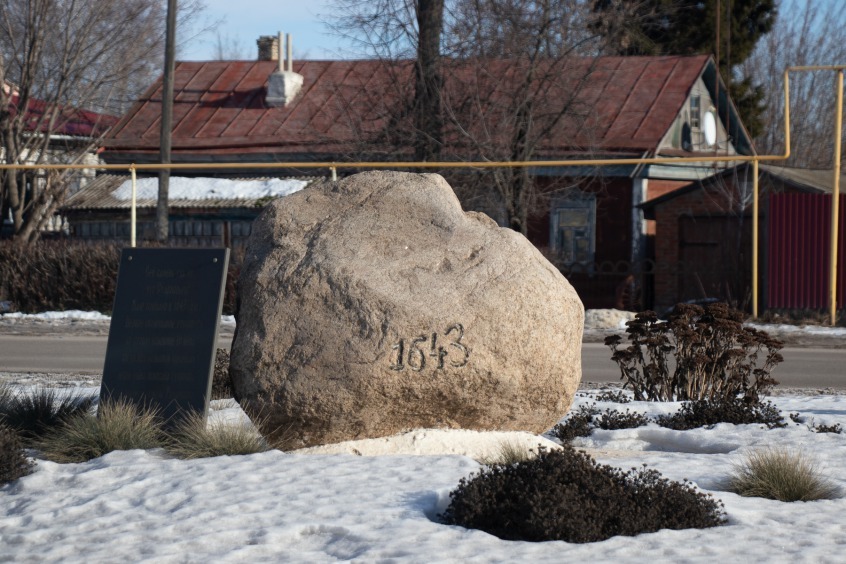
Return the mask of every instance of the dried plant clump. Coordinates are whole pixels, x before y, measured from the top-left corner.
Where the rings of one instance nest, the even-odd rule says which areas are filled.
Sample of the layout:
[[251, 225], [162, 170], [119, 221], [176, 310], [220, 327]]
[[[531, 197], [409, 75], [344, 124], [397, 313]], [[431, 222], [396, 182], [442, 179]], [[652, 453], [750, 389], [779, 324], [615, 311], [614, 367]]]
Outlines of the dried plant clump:
[[223, 456], [228, 456], [252, 454], [266, 451], [270, 448], [265, 440], [252, 425], [247, 425], [242, 422], [234, 423], [217, 420], [207, 422], [201, 413], [191, 413], [180, 422], [170, 436], [166, 446], [167, 451], [180, 458], [190, 459]]
[[41, 437], [62, 424], [71, 417], [89, 412], [95, 401], [95, 397], [78, 392], [65, 393], [57, 389], [40, 387], [29, 392], [13, 393], [8, 387], [0, 393], [0, 422], [16, 430], [25, 445], [31, 446]]
[[725, 515], [721, 503], [710, 496], [697, 491], [688, 483], [671, 482], [652, 469], [624, 471], [605, 465], [600, 465], [587, 455], [566, 446], [559, 450], [540, 449], [537, 457], [529, 461], [485, 467], [478, 473], [460, 481], [458, 488], [451, 493], [451, 504], [441, 516], [443, 523], [482, 530], [505, 540], [539, 541], [558, 540], [577, 543], [595, 542], [619, 535], [632, 536], [665, 528], [676, 529], [714, 527], [725, 523]]
[[15, 430], [5, 425], [0, 425], [0, 485], [11, 482], [32, 472], [33, 464], [26, 456], [22, 442], [19, 436]]
[[819, 473], [817, 463], [803, 453], [793, 453], [778, 449], [763, 449], [750, 453], [745, 460], [736, 466], [733, 472], [726, 480], [726, 489], [745, 497], [759, 497], [788, 502], [842, 498], [842, 489]]
[[709, 427], [720, 423], [741, 424], [762, 424], [771, 429], [786, 426], [780, 411], [770, 402], [753, 402], [740, 398], [721, 400], [702, 400], [685, 402], [675, 414], [657, 416], [656, 423], [660, 426], [676, 430], [687, 430], [702, 427]]
[[68, 419], [65, 423], [46, 434], [38, 443], [38, 447], [48, 459], [59, 463], [82, 462], [96, 458], [113, 451], [123, 450], [159, 448], [165, 445], [165, 437], [162, 431], [162, 423], [156, 410], [141, 408], [132, 403], [120, 400], [101, 404], [98, 416], [88, 413], [77, 415]]
[[482, 458], [479, 462], [485, 465], [494, 465], [499, 464], [510, 465], [528, 461], [532, 459], [536, 456], [536, 452], [522, 444], [514, 441], [505, 440], [499, 443], [496, 453], [489, 457]]
[[[619, 335], [608, 336], [604, 343], [612, 349], [612, 360], [618, 364], [625, 387], [629, 387], [638, 401], [716, 400], [740, 397], [755, 401], [778, 383], [769, 375], [772, 368], [784, 359], [779, 352], [783, 344], [762, 331], [743, 326], [743, 313], [723, 303], [714, 303], [704, 307], [690, 304], [678, 304], [665, 322], [661, 321], [653, 311], [639, 312], [634, 320], [627, 322], [628, 347], [620, 348], [622, 340]], [[675, 358], [676, 366], [672, 373], [670, 369], [670, 355]]]

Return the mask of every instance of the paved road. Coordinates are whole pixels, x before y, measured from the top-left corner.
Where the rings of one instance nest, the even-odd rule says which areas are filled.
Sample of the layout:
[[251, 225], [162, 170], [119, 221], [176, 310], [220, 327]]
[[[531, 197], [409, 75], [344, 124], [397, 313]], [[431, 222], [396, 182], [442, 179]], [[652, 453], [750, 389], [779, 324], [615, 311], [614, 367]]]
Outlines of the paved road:
[[[0, 335], [0, 372], [28, 372], [101, 374], [106, 348], [106, 336], [66, 336], [62, 335], [36, 336]], [[794, 387], [839, 388], [846, 389], [846, 346], [842, 349], [820, 348], [786, 348], [782, 350], [785, 361], [773, 370], [773, 376], [785, 386]], [[604, 345], [596, 343], [585, 343], [583, 347], [583, 380], [593, 382], [619, 382], [619, 369], [610, 359], [609, 349]], [[223, 337], [218, 345], [228, 348], [230, 339]]]
[[[781, 351], [785, 360], [772, 371], [772, 375], [781, 385], [790, 387], [833, 388], [846, 389], [846, 348], [839, 349], [823, 348], [785, 348]], [[594, 382], [620, 382], [620, 371], [616, 364], [610, 361], [609, 347], [596, 343], [585, 343], [582, 348], [583, 364], [583, 380]]]

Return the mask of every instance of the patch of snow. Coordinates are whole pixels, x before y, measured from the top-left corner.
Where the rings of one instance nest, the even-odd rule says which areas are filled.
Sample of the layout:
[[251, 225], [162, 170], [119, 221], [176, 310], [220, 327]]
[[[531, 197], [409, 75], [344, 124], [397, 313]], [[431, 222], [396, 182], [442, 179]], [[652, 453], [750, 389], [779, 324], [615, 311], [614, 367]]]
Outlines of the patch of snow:
[[68, 310], [60, 312], [45, 312], [33, 314], [18, 313], [20, 312], [0, 314], [0, 318], [15, 319], [47, 320], [47, 321], [64, 319], [71, 320], [82, 320], [105, 321], [110, 320], [110, 316], [105, 315], [99, 312], [91, 311]]
[[593, 309], [585, 311], [585, 328], [590, 329], [620, 329], [625, 330], [627, 321], [633, 320], [635, 316], [634, 312], [611, 309]]
[[[288, 179], [238, 180], [215, 178], [192, 178], [175, 176], [170, 178], [169, 191], [169, 198], [173, 200], [188, 199], [192, 200], [211, 199], [256, 199], [266, 197], [279, 197], [288, 195], [300, 190], [309, 184], [310, 180]], [[156, 199], [158, 195], [158, 178], [143, 178], [136, 181], [136, 199]], [[115, 199], [127, 201], [131, 199], [131, 181], [127, 180], [111, 193]]]
[[834, 327], [828, 326], [806, 325], [774, 324], [744, 323], [745, 326], [760, 330], [771, 332], [788, 333], [803, 333], [811, 335], [834, 336], [846, 336], [846, 327]]
[[[348, 561], [441, 562], [560, 562], [564, 561], [670, 563], [681, 562], [834, 562], [846, 543], [846, 527], [842, 526], [846, 499], [789, 504], [723, 492], [722, 479], [745, 454], [757, 448], [775, 446], [812, 453], [822, 469], [837, 485], [846, 486], [846, 435], [815, 433], [788, 420], [788, 428], [769, 430], [757, 425], [718, 425], [711, 429], [671, 431], [652, 425], [638, 429], [598, 432], [580, 442], [599, 462], [626, 469], [647, 465], [672, 480], [687, 480], [724, 502], [729, 525], [710, 529], [667, 530], [585, 544], [503, 541], [483, 532], [439, 524], [437, 517], [449, 504], [449, 492], [481, 466], [470, 457], [448, 453], [479, 450], [478, 446], [508, 437], [539, 441], [519, 433], [487, 434], [418, 430], [378, 441], [380, 456], [268, 452], [260, 454], [192, 460], [174, 460], [160, 450], [114, 452], [86, 463], [61, 465], [39, 459], [34, 474], [0, 488], [0, 532], [3, 560], [50, 562], [79, 561], [203, 561], [226, 562], [267, 561], [318, 562]], [[779, 396], [772, 400], [783, 413], [798, 412], [821, 423], [846, 425], [846, 396]], [[234, 400], [212, 401], [210, 418], [243, 425], [245, 418]], [[679, 405], [632, 401], [624, 407], [653, 416], [671, 411]], [[432, 454], [402, 455], [415, 442]], [[590, 394], [579, 394], [575, 406], [594, 401]]]

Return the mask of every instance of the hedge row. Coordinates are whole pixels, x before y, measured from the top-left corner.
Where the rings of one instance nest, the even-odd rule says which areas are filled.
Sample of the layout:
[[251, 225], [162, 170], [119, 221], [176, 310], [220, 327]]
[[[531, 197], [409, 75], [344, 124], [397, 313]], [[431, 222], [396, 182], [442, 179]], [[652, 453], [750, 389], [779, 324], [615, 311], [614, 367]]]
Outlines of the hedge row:
[[[12, 311], [31, 313], [72, 310], [97, 311], [108, 314], [112, 309], [122, 246], [115, 243], [86, 243], [57, 240], [45, 240], [28, 247], [18, 246], [9, 241], [0, 241], [0, 301], [9, 302]], [[240, 253], [231, 253], [223, 310], [227, 316], [235, 313], [237, 279], [240, 272]]]

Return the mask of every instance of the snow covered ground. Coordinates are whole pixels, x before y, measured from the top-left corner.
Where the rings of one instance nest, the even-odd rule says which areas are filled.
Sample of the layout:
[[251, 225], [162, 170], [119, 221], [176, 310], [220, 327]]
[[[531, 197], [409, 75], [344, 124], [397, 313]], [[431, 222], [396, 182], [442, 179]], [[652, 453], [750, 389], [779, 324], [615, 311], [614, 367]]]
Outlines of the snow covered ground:
[[[719, 490], [721, 478], [752, 449], [776, 446], [805, 451], [818, 459], [824, 472], [838, 484], [846, 486], [846, 435], [813, 433], [807, 426], [791, 423], [787, 429], [768, 430], [756, 425], [719, 425], [712, 429], [673, 431], [653, 425], [635, 430], [595, 431], [591, 437], [576, 441], [602, 462], [625, 468], [646, 464], [674, 480], [687, 479], [724, 502], [729, 525], [705, 530], [665, 531], [580, 545], [557, 542], [534, 543], [503, 541], [485, 533], [437, 523], [437, 514], [444, 510], [459, 479], [481, 468], [471, 456], [436, 452], [465, 452], [474, 456], [504, 439], [487, 433], [419, 431], [381, 443], [380, 455], [269, 453], [188, 461], [172, 459], [160, 451], [115, 452], [87, 463], [61, 465], [38, 459], [35, 473], [0, 489], [0, 562], [254, 562], [517, 562], [612, 561], [635, 562], [843, 562], [846, 539], [846, 500], [789, 503], [742, 497]], [[780, 396], [773, 400], [784, 413], [799, 412], [813, 424], [846, 424], [846, 396]], [[630, 403], [625, 405], [597, 402], [599, 408], [631, 409], [656, 415], [676, 410], [679, 404]], [[233, 401], [214, 402], [211, 417], [238, 421], [242, 414]], [[340, 451], [367, 450], [347, 444]], [[575, 406], [593, 399], [580, 395]]]

